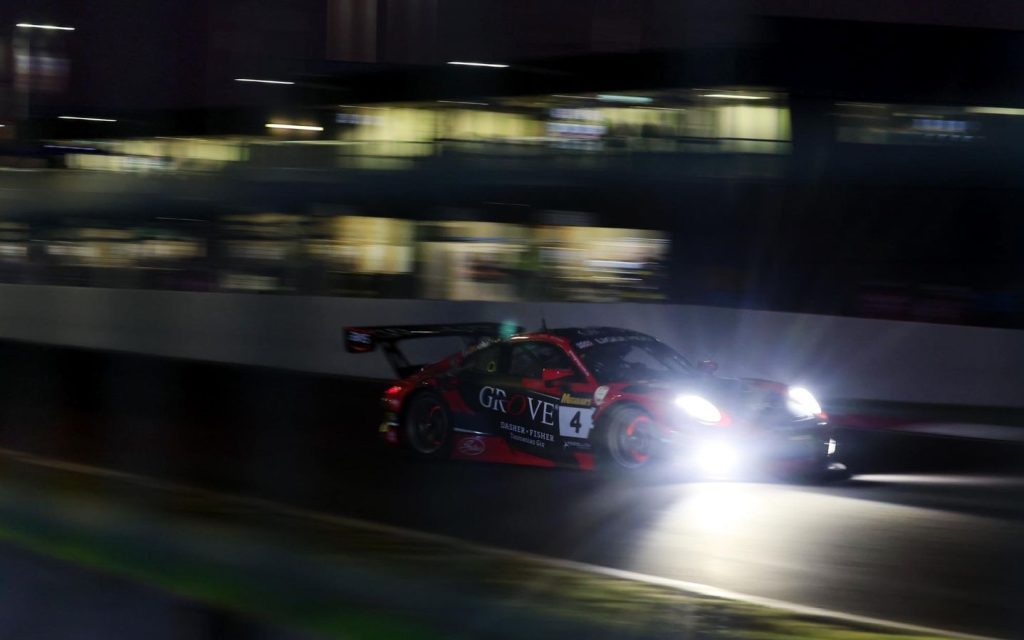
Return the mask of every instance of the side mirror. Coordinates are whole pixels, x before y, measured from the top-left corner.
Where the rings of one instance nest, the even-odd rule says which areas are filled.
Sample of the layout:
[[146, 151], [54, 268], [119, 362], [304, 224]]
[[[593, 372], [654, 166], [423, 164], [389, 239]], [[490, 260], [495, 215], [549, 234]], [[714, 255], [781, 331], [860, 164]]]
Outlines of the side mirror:
[[697, 369], [701, 372], [710, 375], [715, 373], [718, 369], [718, 364], [714, 361], [709, 359], [701, 361], [697, 364]]
[[576, 375], [573, 369], [544, 368], [542, 371], [542, 381], [546, 384], [550, 384]]

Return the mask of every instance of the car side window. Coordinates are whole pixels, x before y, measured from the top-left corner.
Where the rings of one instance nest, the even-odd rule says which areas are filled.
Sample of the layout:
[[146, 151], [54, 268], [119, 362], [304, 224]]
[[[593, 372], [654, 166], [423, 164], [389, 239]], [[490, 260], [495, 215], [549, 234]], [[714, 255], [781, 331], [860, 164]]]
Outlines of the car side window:
[[542, 378], [542, 370], [546, 368], [555, 369], [575, 369], [567, 354], [560, 348], [553, 344], [546, 342], [537, 341], [515, 343], [510, 347], [508, 374], [514, 377], [537, 379]]
[[477, 350], [464, 358], [462, 368], [469, 371], [480, 373], [497, 373], [500, 354], [500, 349], [498, 345], [494, 345]]

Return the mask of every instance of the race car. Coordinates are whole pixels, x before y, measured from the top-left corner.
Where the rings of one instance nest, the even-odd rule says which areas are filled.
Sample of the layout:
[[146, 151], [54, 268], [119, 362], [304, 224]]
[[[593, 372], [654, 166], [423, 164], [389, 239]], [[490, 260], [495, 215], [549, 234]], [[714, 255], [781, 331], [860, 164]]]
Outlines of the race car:
[[[731, 476], [744, 470], [757, 469], [816, 475], [841, 467], [835, 460], [837, 445], [822, 407], [809, 390], [763, 379], [731, 379], [716, 375], [717, 365], [710, 361], [695, 363], [651, 335], [612, 327], [558, 328], [525, 333], [521, 327], [492, 323], [345, 328], [346, 349], [351, 353], [368, 353], [380, 348], [401, 378], [383, 394], [384, 419], [378, 430], [388, 443], [406, 447], [420, 457], [637, 472], [651, 468], [677, 468], [711, 477]], [[411, 365], [398, 344], [411, 339], [453, 336], [464, 338], [467, 348], [427, 365]]]

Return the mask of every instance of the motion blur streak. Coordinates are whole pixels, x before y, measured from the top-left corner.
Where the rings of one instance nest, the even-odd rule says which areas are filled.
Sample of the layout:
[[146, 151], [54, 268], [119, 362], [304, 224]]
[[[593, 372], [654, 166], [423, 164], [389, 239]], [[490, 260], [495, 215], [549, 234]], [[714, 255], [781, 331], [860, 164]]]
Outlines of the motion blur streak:
[[33, 29], [48, 30], [75, 31], [74, 27], [51, 25], [27, 23], [19, 23], [15, 25], [19, 28]]
[[58, 119], [65, 120], [72, 120], [94, 122], [107, 122], [111, 123], [118, 121], [116, 119], [104, 118], [93, 117], [75, 116], [58, 116]]
[[451, 65], [462, 66], [483, 67], [496, 68], [507, 68], [509, 64], [492, 63], [457, 61], [450, 61], [447, 64]]
[[906, 484], [911, 485], [918, 484], [957, 487], [971, 486], [984, 487], [1024, 488], [1024, 478], [1008, 476], [978, 476], [937, 474], [933, 475], [921, 474], [861, 474], [857, 476], [857, 482], [866, 483], [893, 484]]
[[298, 125], [275, 123], [266, 123], [265, 128], [276, 129], [296, 130], [303, 131], [323, 131], [323, 127], [308, 125]]
[[264, 79], [242, 78], [235, 78], [235, 82], [244, 82], [265, 84], [280, 85], [293, 85], [296, 84], [292, 81], [285, 81]]

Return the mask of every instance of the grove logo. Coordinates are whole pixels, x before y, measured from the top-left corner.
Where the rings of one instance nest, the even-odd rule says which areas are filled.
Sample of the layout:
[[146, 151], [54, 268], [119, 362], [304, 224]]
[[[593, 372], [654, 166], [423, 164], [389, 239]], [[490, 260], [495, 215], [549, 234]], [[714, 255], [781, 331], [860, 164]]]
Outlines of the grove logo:
[[485, 386], [480, 389], [478, 398], [481, 406], [486, 409], [512, 416], [521, 416], [528, 413], [533, 421], [548, 426], [555, 426], [555, 419], [556, 405], [550, 402], [518, 393], [509, 395], [506, 390], [497, 387]]

